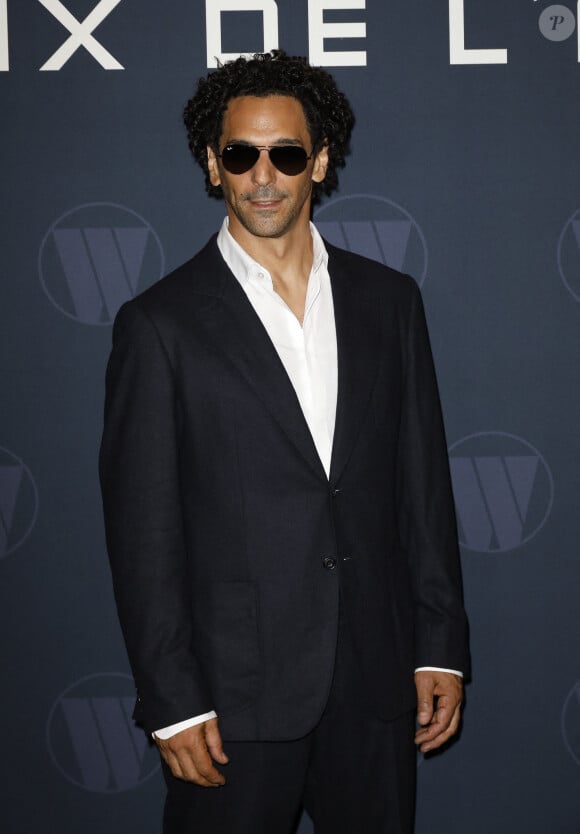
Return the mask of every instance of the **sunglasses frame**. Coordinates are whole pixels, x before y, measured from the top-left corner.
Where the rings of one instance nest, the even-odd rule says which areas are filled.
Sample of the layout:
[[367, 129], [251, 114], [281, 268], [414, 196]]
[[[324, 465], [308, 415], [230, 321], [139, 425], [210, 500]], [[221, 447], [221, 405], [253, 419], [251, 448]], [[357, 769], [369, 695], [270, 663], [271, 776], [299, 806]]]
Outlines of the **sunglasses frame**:
[[[230, 173], [236, 175], [241, 175], [251, 170], [257, 163], [260, 157], [261, 151], [267, 151], [271, 162], [278, 171], [287, 176], [296, 176], [304, 172], [307, 166], [307, 162], [313, 158], [315, 149], [308, 155], [305, 148], [301, 145], [285, 144], [266, 146], [258, 146], [241, 142], [233, 142], [224, 146], [221, 153], [216, 153], [216, 156], [221, 159], [225, 169]], [[247, 167], [241, 170], [231, 170], [224, 159], [223, 153], [230, 148], [239, 148], [237, 147], [259, 152], [254, 161]], [[301, 150], [304, 154], [304, 165], [298, 170], [294, 172], [286, 171], [277, 164], [271, 153], [279, 150], [284, 151], [290, 149]], [[299, 163], [302, 164], [302, 159]]]

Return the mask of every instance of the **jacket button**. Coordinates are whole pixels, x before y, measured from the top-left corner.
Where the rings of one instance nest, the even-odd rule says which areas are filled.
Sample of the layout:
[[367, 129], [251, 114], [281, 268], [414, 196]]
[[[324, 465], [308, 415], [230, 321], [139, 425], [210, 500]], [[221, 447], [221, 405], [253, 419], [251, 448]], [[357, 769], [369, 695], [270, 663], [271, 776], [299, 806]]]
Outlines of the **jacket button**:
[[329, 557], [325, 557], [323, 560], [323, 567], [327, 570], [331, 571], [335, 569], [336, 567], [336, 560], [333, 558]]
[[342, 490], [339, 488], [333, 488], [331, 491], [331, 493], [333, 497], [337, 497], [341, 492]]

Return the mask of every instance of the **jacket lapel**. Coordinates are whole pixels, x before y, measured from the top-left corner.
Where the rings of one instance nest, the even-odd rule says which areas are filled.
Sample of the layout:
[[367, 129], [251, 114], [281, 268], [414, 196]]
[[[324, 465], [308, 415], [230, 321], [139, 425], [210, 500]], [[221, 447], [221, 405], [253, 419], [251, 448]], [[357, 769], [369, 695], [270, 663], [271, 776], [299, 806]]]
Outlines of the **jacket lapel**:
[[204, 316], [203, 325], [218, 349], [246, 380], [280, 427], [317, 475], [326, 481], [326, 475], [290, 379], [264, 327], [239, 283], [218, 254], [218, 259], [213, 260], [211, 274], [212, 294], [219, 295], [219, 301], [212, 306], [210, 315]]
[[345, 268], [340, 251], [326, 244], [329, 254], [329, 271], [331, 278], [337, 339], [338, 359], [338, 387], [337, 408], [330, 476], [331, 483], [337, 483], [355, 445], [370, 399], [376, 379], [380, 357], [380, 338], [377, 299], [365, 296], [356, 282], [356, 278]]

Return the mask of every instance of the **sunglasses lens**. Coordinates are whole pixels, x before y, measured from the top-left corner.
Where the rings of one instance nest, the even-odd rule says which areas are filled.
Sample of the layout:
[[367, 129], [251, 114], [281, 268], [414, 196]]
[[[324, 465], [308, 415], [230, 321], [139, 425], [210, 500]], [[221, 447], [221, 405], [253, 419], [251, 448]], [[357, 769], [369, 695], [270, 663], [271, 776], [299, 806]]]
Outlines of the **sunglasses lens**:
[[222, 152], [221, 156], [223, 164], [227, 171], [233, 174], [243, 174], [250, 170], [256, 163], [259, 157], [259, 150], [255, 147], [250, 145], [234, 144], [225, 147]]
[[303, 172], [306, 168], [308, 156], [304, 148], [297, 146], [292, 146], [288, 145], [286, 146], [272, 147], [269, 152], [271, 161], [276, 168], [284, 174], [290, 176], [294, 176]]
[[[289, 176], [294, 176], [303, 172], [307, 166], [308, 155], [303, 147], [287, 145], [285, 146], [274, 146], [269, 149], [269, 154], [272, 164], [282, 173]], [[226, 170], [232, 174], [239, 175], [247, 172], [255, 165], [259, 158], [260, 150], [255, 146], [240, 144], [233, 144], [225, 147], [221, 154], [221, 159]]]

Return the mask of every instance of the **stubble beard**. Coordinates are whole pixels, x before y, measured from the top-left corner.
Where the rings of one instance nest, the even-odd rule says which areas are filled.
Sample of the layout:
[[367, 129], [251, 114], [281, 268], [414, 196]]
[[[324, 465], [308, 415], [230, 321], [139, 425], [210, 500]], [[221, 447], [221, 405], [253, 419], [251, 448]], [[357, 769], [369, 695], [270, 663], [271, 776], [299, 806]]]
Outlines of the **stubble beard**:
[[[235, 203], [230, 199], [228, 194], [224, 193], [227, 202], [239, 221], [248, 232], [254, 236], [266, 238], [275, 238], [282, 237], [295, 225], [309, 194], [299, 195], [303, 198], [289, 203], [289, 194], [285, 192], [279, 192], [268, 188], [264, 188], [251, 193], [240, 194]], [[253, 212], [250, 206], [251, 201], [260, 201], [281, 200], [282, 207], [277, 207], [270, 210], [264, 209], [257, 213]]]

